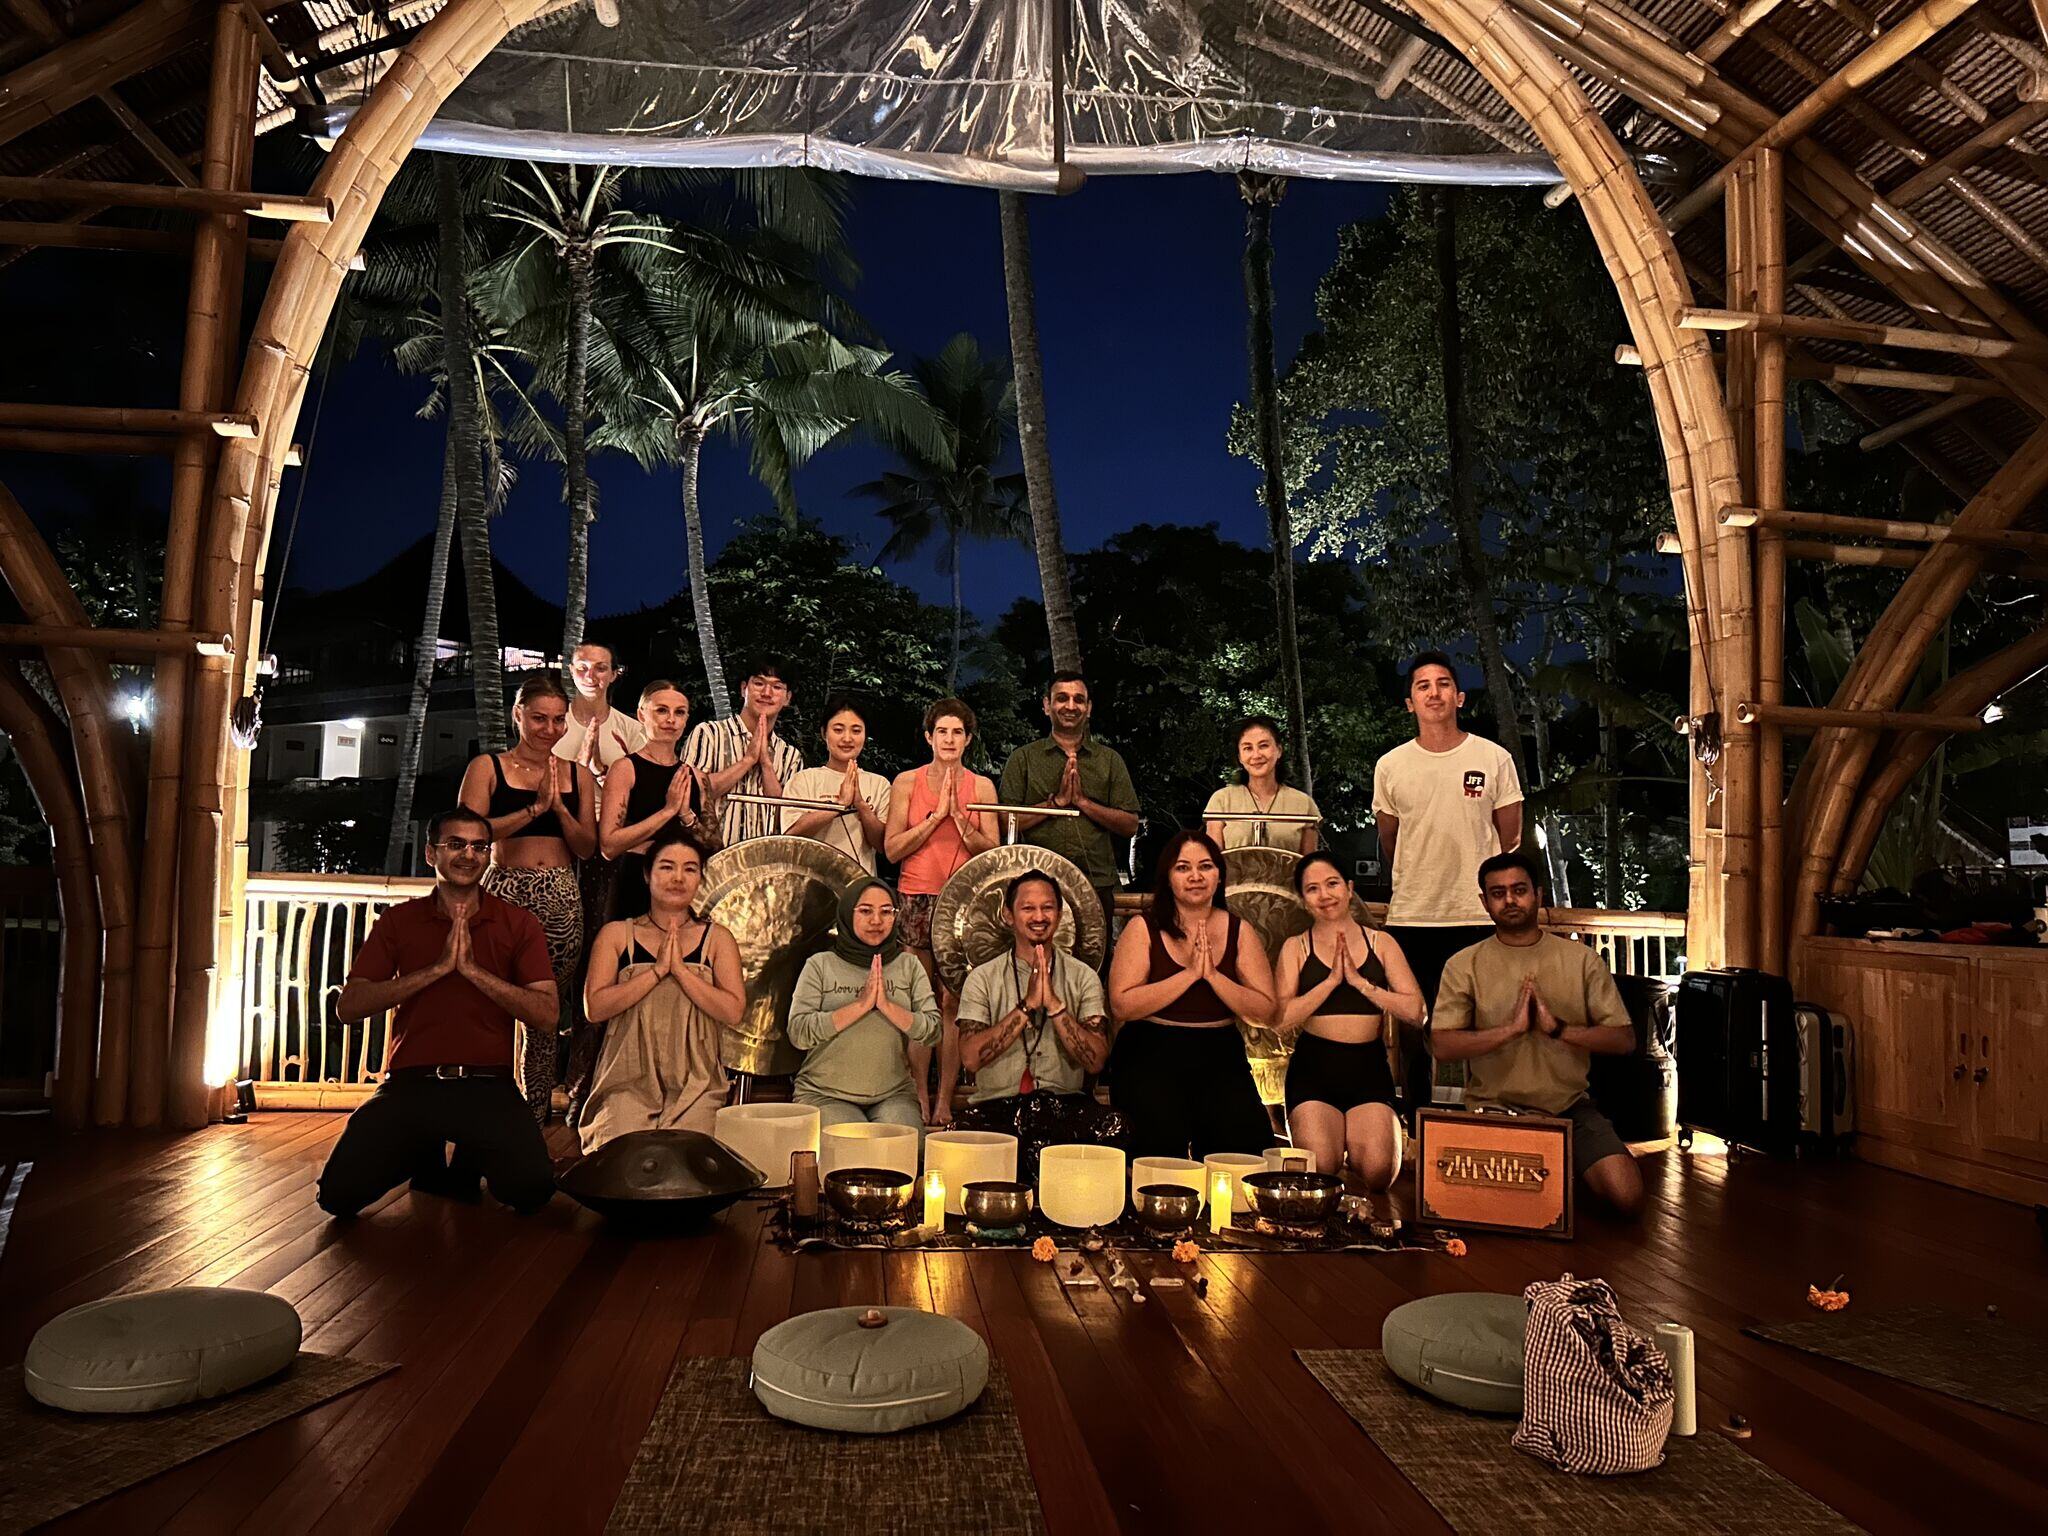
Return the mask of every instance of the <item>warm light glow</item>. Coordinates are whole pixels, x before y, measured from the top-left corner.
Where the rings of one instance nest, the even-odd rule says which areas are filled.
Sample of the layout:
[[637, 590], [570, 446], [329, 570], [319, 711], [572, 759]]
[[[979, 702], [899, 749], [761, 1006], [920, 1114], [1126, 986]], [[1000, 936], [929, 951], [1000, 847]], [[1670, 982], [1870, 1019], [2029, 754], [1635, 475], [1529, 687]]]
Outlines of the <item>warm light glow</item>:
[[1040, 1157], [1039, 1206], [1048, 1219], [1068, 1228], [1098, 1226], [1114, 1221], [1123, 1211], [1126, 1195], [1126, 1159], [1122, 1149], [1084, 1144], [1064, 1144], [1046, 1147]]
[[971, 1182], [1013, 1182], [1017, 1179], [1018, 1143], [1016, 1136], [997, 1132], [967, 1131], [937, 1131], [926, 1134], [924, 1146], [925, 1167], [944, 1176], [947, 1214], [964, 1215], [963, 1200], [965, 1188]]
[[763, 1173], [770, 1188], [790, 1184], [793, 1155], [799, 1151], [820, 1152], [820, 1115], [814, 1107], [785, 1103], [759, 1103], [723, 1107], [716, 1112], [713, 1137]]
[[1241, 1182], [1246, 1175], [1266, 1171], [1265, 1157], [1234, 1153], [1214, 1153], [1203, 1159], [1211, 1177], [1211, 1189], [1215, 1189], [1214, 1178], [1220, 1174], [1230, 1181], [1230, 1201], [1233, 1211], [1246, 1211], [1249, 1207], [1249, 1201]]
[[237, 1007], [231, 1002], [223, 1000], [213, 1011], [208, 1026], [202, 1069], [202, 1079], [207, 1087], [217, 1089], [234, 1081], [240, 1057], [241, 1037], [241, 1019]]
[[1212, 1232], [1220, 1232], [1231, 1226], [1233, 1180], [1227, 1172], [1217, 1171], [1211, 1175], [1208, 1203], [1210, 1218], [1210, 1228]]
[[923, 1191], [923, 1225], [927, 1228], [943, 1229], [947, 1210], [947, 1183], [943, 1173], [933, 1170], [924, 1174]]
[[908, 1178], [915, 1178], [919, 1170], [919, 1133], [914, 1127], [883, 1123], [853, 1122], [824, 1128], [820, 1142], [820, 1163], [821, 1177], [843, 1168], [872, 1168], [896, 1171]]

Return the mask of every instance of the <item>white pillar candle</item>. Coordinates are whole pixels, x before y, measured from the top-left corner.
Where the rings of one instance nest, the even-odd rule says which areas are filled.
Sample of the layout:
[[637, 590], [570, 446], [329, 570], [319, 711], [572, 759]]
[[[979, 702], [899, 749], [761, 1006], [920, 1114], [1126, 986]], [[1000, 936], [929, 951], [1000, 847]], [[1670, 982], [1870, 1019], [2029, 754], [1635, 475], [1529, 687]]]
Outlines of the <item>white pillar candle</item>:
[[927, 1133], [923, 1146], [926, 1171], [936, 1170], [944, 1176], [947, 1214], [964, 1215], [962, 1201], [967, 1184], [974, 1182], [1013, 1182], [1017, 1179], [1018, 1141], [1015, 1136], [997, 1132], [967, 1131], [938, 1131]]
[[1220, 1232], [1231, 1226], [1233, 1180], [1228, 1172], [1218, 1170], [1211, 1173], [1208, 1200], [1211, 1232]]
[[1235, 1153], [1214, 1153], [1204, 1159], [1213, 1184], [1214, 1176], [1219, 1173], [1225, 1174], [1229, 1177], [1232, 1209], [1240, 1213], [1249, 1209], [1249, 1201], [1241, 1181], [1247, 1175], [1266, 1171], [1265, 1159], [1261, 1156]]
[[1130, 1190], [1134, 1204], [1137, 1191], [1149, 1185], [1174, 1184], [1189, 1188], [1206, 1199], [1206, 1176], [1203, 1164], [1185, 1158], [1146, 1156], [1133, 1159], [1131, 1163]]
[[876, 1168], [896, 1171], [914, 1180], [919, 1171], [919, 1131], [913, 1127], [885, 1123], [851, 1122], [824, 1128], [821, 1136], [820, 1149], [821, 1176], [845, 1168]]
[[943, 1230], [948, 1207], [947, 1182], [944, 1173], [933, 1169], [924, 1175], [924, 1193], [923, 1226]]
[[1695, 1341], [1692, 1329], [1674, 1322], [1665, 1322], [1657, 1325], [1654, 1331], [1656, 1343], [1665, 1355], [1672, 1374], [1674, 1391], [1672, 1434], [1689, 1437], [1697, 1434]]
[[1091, 1227], [1113, 1222], [1122, 1212], [1126, 1196], [1126, 1160], [1122, 1149], [1084, 1144], [1063, 1144], [1046, 1147], [1040, 1156], [1039, 1207], [1049, 1220], [1066, 1227]]
[[820, 1152], [820, 1117], [816, 1108], [786, 1103], [758, 1103], [723, 1107], [716, 1112], [713, 1137], [762, 1172], [770, 1188], [790, 1184], [792, 1157], [798, 1151]]

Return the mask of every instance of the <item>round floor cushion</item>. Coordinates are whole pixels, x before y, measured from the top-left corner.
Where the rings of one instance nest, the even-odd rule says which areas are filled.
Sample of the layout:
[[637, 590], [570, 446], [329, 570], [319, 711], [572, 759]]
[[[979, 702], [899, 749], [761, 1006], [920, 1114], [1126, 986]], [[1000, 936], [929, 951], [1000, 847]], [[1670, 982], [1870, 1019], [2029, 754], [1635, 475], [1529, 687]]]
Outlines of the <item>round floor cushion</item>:
[[31, 1340], [24, 1363], [24, 1382], [32, 1398], [54, 1408], [83, 1413], [145, 1413], [222, 1396], [274, 1374], [292, 1364], [301, 1343], [301, 1319], [286, 1300], [257, 1290], [195, 1286], [121, 1295], [73, 1308], [44, 1325]]
[[1523, 1405], [1525, 1302], [1520, 1295], [1475, 1292], [1435, 1295], [1404, 1304], [1388, 1314], [1382, 1329], [1382, 1352], [1389, 1367], [1403, 1381], [1448, 1403], [1479, 1412], [1520, 1415]]
[[769, 1413], [810, 1427], [856, 1433], [888, 1433], [944, 1419], [970, 1406], [984, 1390], [989, 1374], [988, 1350], [979, 1334], [956, 1319], [911, 1308], [845, 1308], [823, 1309], [798, 1315], [764, 1332], [753, 1351], [751, 1386]]

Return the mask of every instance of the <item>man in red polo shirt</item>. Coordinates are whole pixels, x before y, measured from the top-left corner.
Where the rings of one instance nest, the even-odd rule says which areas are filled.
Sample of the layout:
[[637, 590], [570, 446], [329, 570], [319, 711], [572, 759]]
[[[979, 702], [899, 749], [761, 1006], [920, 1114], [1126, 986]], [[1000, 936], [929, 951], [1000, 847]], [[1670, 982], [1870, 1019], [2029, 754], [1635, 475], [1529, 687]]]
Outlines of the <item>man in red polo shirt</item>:
[[396, 1010], [386, 1076], [373, 1096], [351, 1115], [320, 1176], [318, 1202], [333, 1216], [352, 1216], [408, 1177], [419, 1192], [474, 1196], [475, 1173], [450, 1172], [444, 1148], [454, 1142], [457, 1168], [478, 1170], [497, 1199], [523, 1214], [540, 1209], [553, 1193], [552, 1167], [544, 1140], [512, 1076], [514, 1021], [547, 1031], [555, 1028], [559, 1004], [542, 929], [534, 916], [481, 890], [479, 882], [490, 857], [491, 829], [479, 816], [460, 809], [437, 814], [427, 826], [427, 858], [437, 880], [434, 893], [391, 908], [379, 918], [359, 952], [335, 1007], [346, 1024]]

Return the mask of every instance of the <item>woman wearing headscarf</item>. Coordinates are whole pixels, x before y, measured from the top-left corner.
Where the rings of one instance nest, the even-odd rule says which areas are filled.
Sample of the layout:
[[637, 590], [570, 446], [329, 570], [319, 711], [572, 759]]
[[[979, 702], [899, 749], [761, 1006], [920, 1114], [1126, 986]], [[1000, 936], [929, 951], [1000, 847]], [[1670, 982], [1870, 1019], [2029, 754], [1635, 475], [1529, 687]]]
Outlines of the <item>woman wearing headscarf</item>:
[[617, 1136], [643, 1129], [688, 1129], [710, 1134], [728, 1088], [720, 1057], [721, 1026], [737, 1025], [746, 1008], [742, 962], [732, 934], [694, 911], [705, 859], [703, 847], [683, 829], [671, 826], [656, 835], [647, 853], [648, 915], [606, 923], [592, 943], [585, 997], [586, 1014], [593, 1026], [605, 1026], [603, 1047], [578, 1127], [582, 1150], [587, 1154]]
[[924, 1121], [911, 1071], [911, 1046], [931, 1047], [940, 1035], [939, 1007], [922, 964], [904, 949], [897, 934], [897, 895], [885, 882], [872, 878], [853, 884], [840, 899], [835, 945], [807, 960], [792, 996], [787, 1031], [790, 1043], [806, 1054], [794, 1082], [793, 1101], [819, 1110], [821, 1126], [855, 1122], [892, 1123], [921, 1129]]

